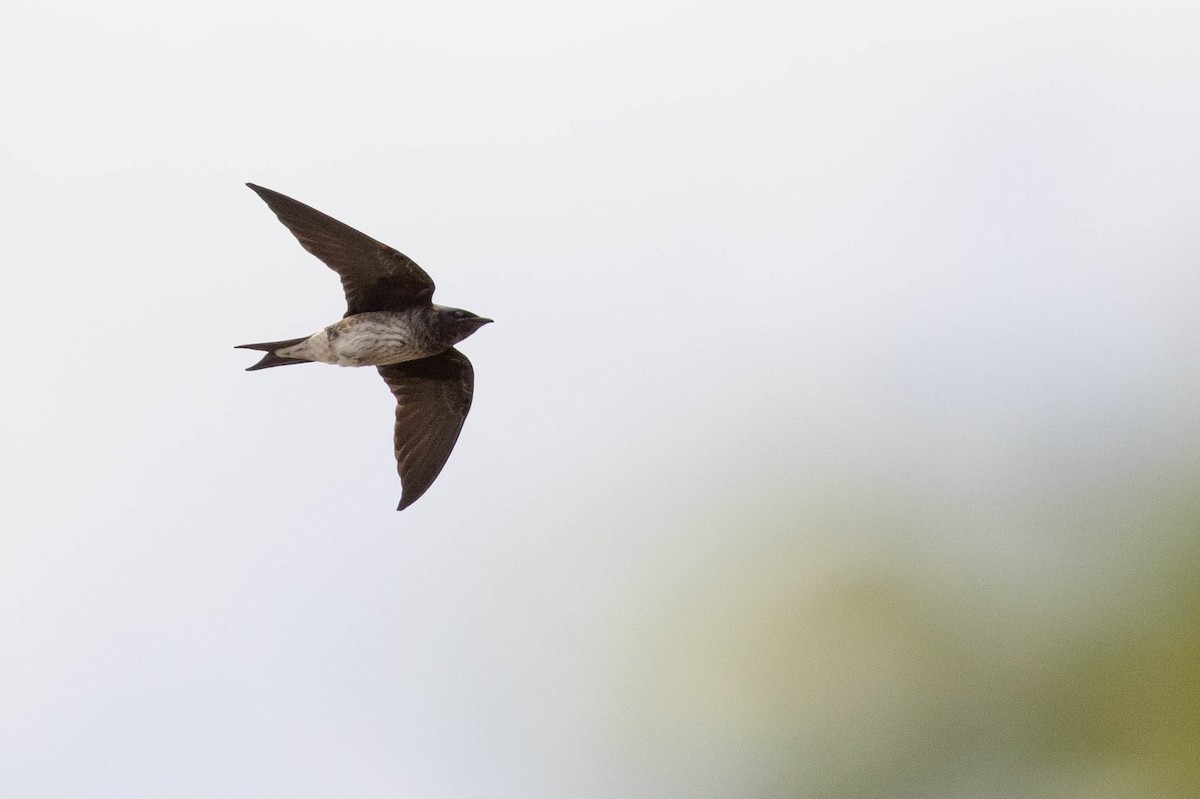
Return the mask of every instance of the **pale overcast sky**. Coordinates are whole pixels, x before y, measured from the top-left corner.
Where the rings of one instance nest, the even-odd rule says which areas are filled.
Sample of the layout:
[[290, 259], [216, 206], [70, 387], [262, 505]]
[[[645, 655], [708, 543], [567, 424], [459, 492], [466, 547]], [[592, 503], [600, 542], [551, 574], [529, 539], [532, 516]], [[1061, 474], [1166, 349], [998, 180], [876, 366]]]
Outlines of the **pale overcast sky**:
[[[481, 3], [249, 3], [17, 2], [0, 30], [0, 196], [7, 227], [2, 314], [6, 324], [0, 576], [0, 795], [7, 797], [524, 797], [838, 796], [828, 770], [875, 751], [844, 729], [871, 728], [874, 742], [906, 735], [868, 704], [832, 714], [818, 689], [776, 727], [733, 677], [669, 650], [683, 610], [710, 606], [744, 621], [720, 591], [806, 591], [830, 563], [902, 559], [990, 577], [997, 604], [1057, 595], [1061, 565], [1085, 563], [1078, 596], [1106, 582], [1096, 551], [1125, 556], [1105, 501], [1149, 482], [1169, 492], [1196, 475], [1200, 269], [1200, 9], [1193, 3]], [[306, 335], [339, 318], [345, 306], [336, 277], [297, 245], [244, 181], [286, 192], [405, 252], [434, 276], [438, 300], [497, 320], [460, 345], [476, 366], [476, 401], [453, 457], [428, 494], [402, 514], [391, 448], [392, 398], [375, 372], [314, 365], [246, 374], [255, 357], [233, 345]], [[1001, 758], [981, 770], [979, 796], [1014, 779]], [[827, 654], [841, 629], [827, 619], [802, 637]], [[935, 797], [898, 778], [871, 795]], [[872, 679], [847, 677], [838, 701], [871, 695]], [[755, 671], [755, 644], [719, 644]]]

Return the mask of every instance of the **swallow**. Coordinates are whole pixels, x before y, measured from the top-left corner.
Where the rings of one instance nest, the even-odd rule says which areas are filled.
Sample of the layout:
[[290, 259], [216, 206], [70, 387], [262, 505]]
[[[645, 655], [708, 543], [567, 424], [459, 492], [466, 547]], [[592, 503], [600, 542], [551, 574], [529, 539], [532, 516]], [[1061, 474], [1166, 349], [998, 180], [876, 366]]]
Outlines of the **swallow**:
[[457, 441], [472, 402], [475, 375], [469, 359], [453, 346], [493, 320], [462, 310], [432, 303], [435, 284], [423, 269], [402, 253], [307, 205], [272, 190], [248, 183], [304, 248], [340, 276], [348, 307], [342, 319], [311, 335], [288, 340], [238, 345], [242, 348], [266, 353], [248, 371], [317, 361], [347, 367], [375, 366], [396, 400], [394, 450], [403, 494], [396, 510], [404, 510], [424, 494], [439, 475]]

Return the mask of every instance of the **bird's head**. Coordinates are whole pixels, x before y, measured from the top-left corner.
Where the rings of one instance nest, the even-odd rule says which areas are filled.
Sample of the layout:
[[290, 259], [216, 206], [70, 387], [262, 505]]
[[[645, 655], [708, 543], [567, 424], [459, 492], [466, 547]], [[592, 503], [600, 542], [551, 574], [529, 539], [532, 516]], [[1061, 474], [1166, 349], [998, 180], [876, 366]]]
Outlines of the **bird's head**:
[[439, 320], [455, 343], [468, 337], [482, 326], [492, 322], [492, 319], [479, 316], [467, 310], [445, 307], [437, 307]]

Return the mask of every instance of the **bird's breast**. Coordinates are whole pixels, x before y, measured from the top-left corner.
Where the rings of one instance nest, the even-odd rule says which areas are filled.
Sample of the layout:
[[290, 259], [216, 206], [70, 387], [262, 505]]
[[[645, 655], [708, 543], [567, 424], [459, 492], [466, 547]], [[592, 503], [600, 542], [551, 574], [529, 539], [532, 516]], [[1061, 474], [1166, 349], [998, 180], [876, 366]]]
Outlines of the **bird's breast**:
[[441, 351], [408, 315], [398, 313], [374, 312], [347, 317], [322, 331], [327, 335], [332, 362], [344, 366], [379, 366], [423, 358]]

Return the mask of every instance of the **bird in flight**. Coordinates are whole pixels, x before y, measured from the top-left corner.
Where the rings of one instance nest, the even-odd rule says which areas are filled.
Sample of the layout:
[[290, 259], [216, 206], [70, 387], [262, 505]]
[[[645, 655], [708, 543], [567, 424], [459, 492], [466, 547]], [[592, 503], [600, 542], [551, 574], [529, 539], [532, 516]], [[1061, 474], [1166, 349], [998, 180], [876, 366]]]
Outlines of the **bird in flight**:
[[248, 371], [318, 361], [343, 366], [375, 366], [396, 399], [394, 450], [403, 492], [397, 510], [403, 510], [425, 493], [441, 471], [455, 445], [471, 405], [474, 381], [473, 368], [468, 358], [452, 346], [492, 321], [464, 310], [432, 304], [435, 284], [425, 271], [402, 253], [304, 204], [272, 190], [248, 183], [308, 252], [316, 256], [340, 276], [348, 307], [343, 319], [311, 335], [290, 340], [238, 345], [242, 348], [266, 352]]

